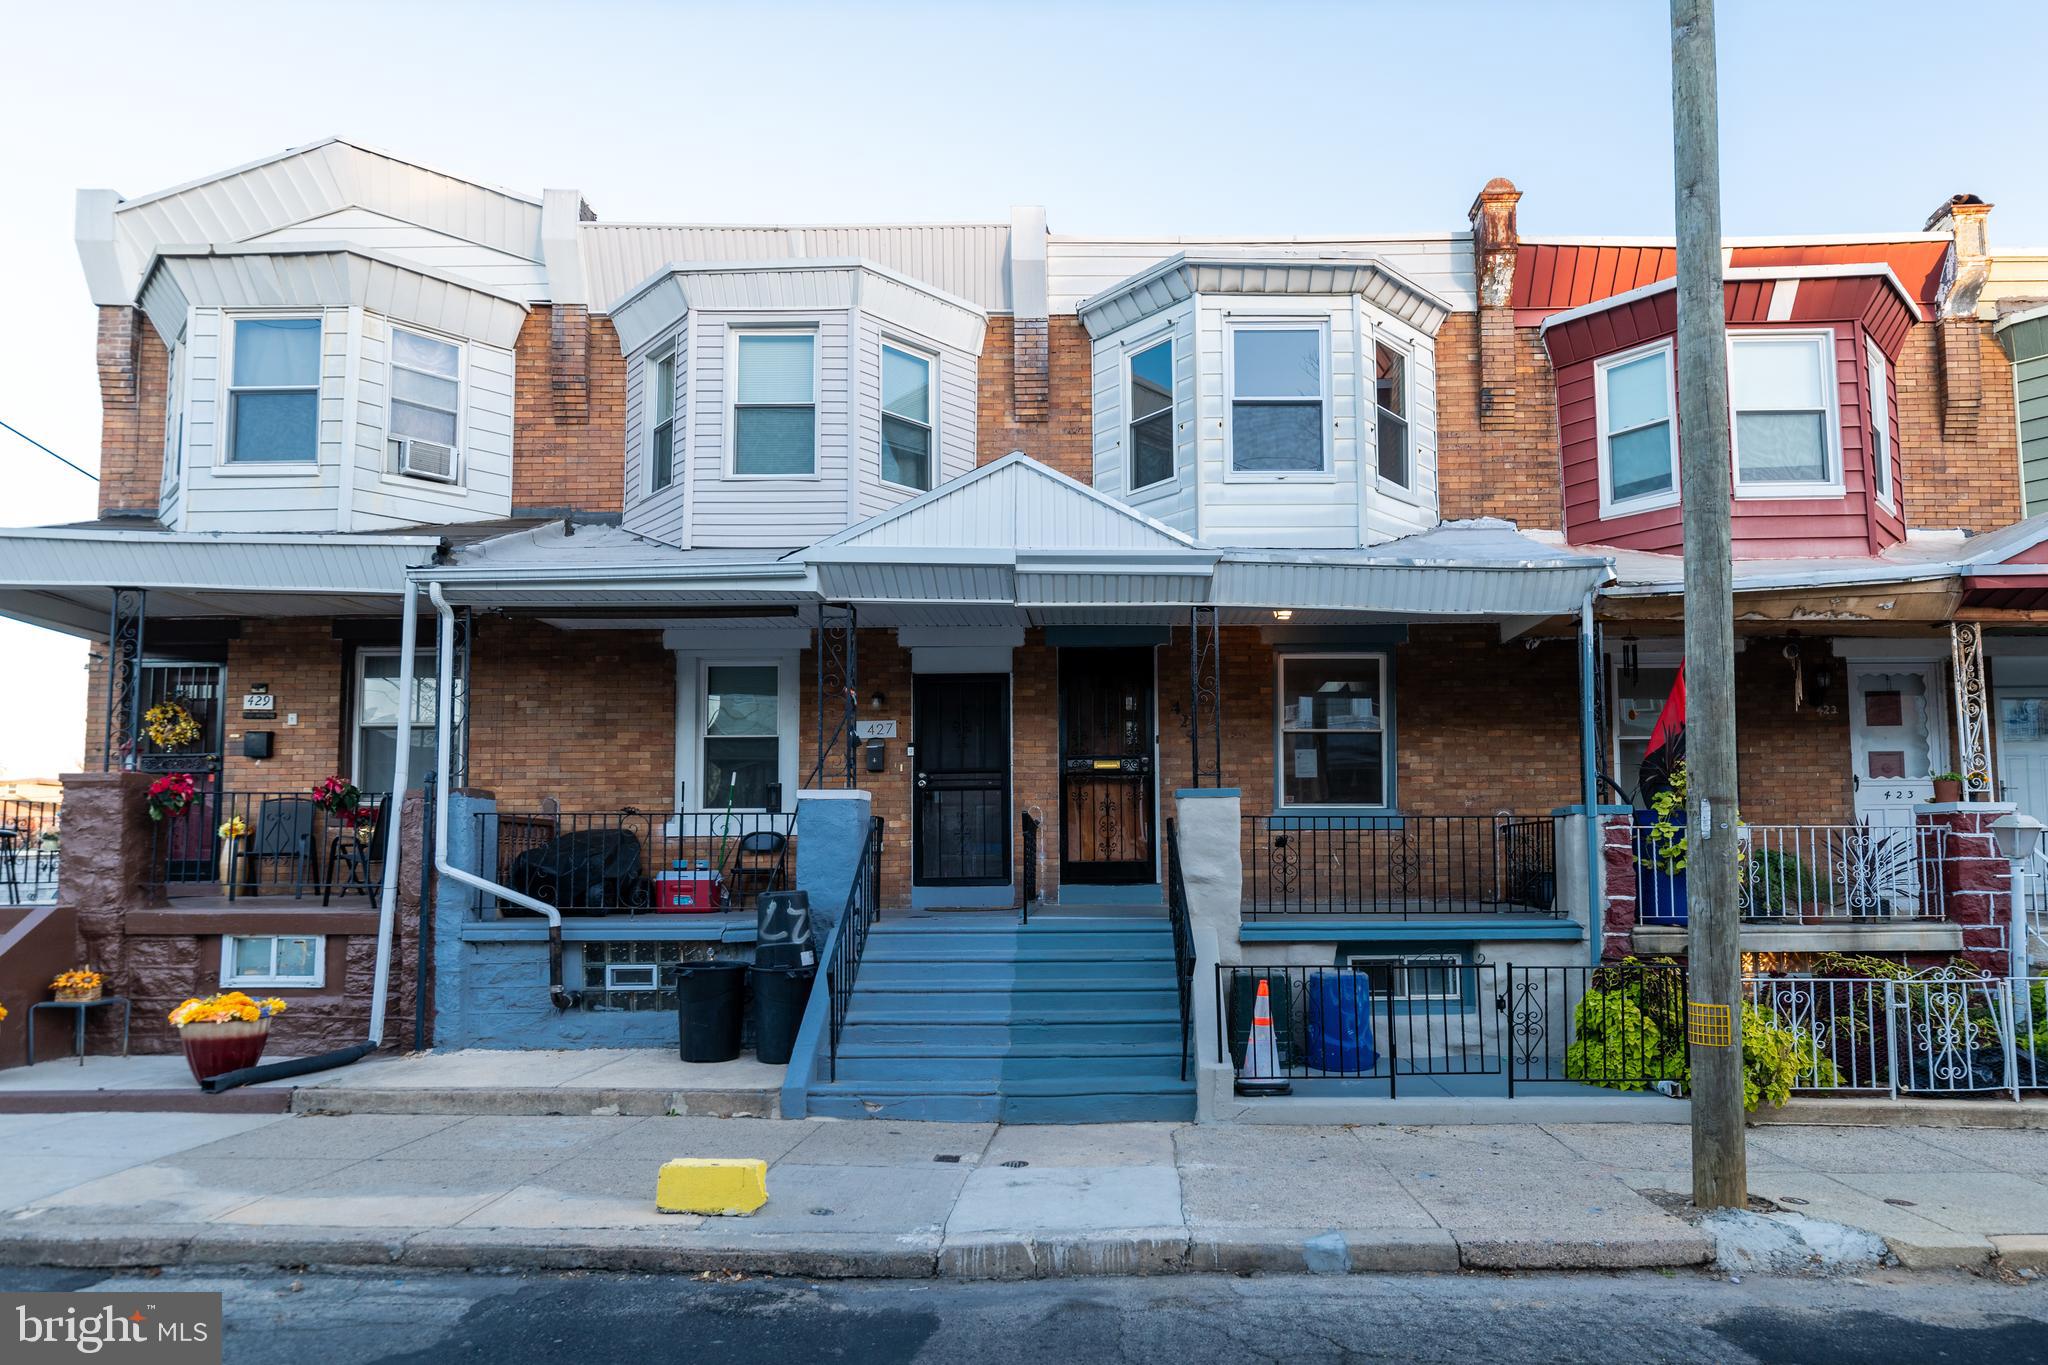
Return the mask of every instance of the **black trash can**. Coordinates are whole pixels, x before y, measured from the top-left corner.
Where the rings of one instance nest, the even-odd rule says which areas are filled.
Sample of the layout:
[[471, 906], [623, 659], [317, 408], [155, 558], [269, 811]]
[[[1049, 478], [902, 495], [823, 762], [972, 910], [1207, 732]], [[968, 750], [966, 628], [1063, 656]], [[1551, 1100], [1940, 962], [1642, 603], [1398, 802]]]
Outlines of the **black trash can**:
[[684, 1062], [718, 1062], [734, 1060], [741, 1052], [745, 1014], [745, 990], [750, 964], [743, 962], [680, 963], [675, 969], [680, 1055]]
[[766, 968], [757, 966], [753, 974], [754, 1044], [757, 1061], [773, 1065], [783, 1065], [789, 1061], [817, 972], [815, 967], [788, 967]]

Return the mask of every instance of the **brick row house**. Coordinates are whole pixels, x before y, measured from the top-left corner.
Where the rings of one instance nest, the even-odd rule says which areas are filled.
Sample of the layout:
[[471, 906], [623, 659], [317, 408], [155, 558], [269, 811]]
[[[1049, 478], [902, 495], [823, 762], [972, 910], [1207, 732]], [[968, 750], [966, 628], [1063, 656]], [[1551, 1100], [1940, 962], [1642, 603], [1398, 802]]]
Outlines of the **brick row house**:
[[[1174, 1012], [1164, 906], [1181, 872], [1228, 962], [1354, 965], [1416, 1008], [1471, 992], [1475, 963], [1574, 964], [1683, 949], [1682, 918], [1646, 888], [1631, 812], [1643, 749], [1676, 676], [1683, 605], [1671, 243], [1520, 237], [1515, 186], [1499, 179], [1427, 231], [1353, 238], [1118, 238], [1054, 233], [1038, 208], [977, 224], [792, 227], [607, 222], [574, 191], [508, 192], [335, 140], [142, 198], [83, 192], [78, 245], [97, 307], [104, 416], [101, 516], [90, 524], [0, 532], [0, 612], [97, 641], [88, 742], [98, 768], [68, 785], [63, 909], [80, 944], [136, 1001], [139, 1046], [171, 1047], [162, 1013], [189, 992], [248, 982], [304, 1002], [281, 1026], [293, 1051], [345, 1045], [372, 1029], [397, 1046], [674, 1045], [668, 965], [747, 950], [759, 887], [801, 887], [829, 931], [865, 853], [888, 930], [850, 1008], [830, 1011], [831, 1068], [784, 1086], [784, 1112], [1121, 1117], [1192, 1113], [1193, 1098], [1150, 1015], [1130, 1018], [1129, 1062], [1051, 1086], [1089, 1047], [964, 988], [1027, 906], [1055, 953], [1103, 967], [1101, 987]], [[1988, 253], [1986, 203], [1960, 195], [1917, 232], [1729, 244], [1741, 799], [1751, 847], [1745, 946], [1765, 966], [1836, 950], [2016, 968], [1986, 830], [2010, 805], [2048, 816], [2048, 662], [2035, 595], [2048, 540], [2023, 479], [2045, 286]], [[190, 772], [200, 795], [185, 817], [148, 824], [138, 794], [165, 772]], [[330, 774], [366, 793], [360, 821], [307, 803]], [[161, 744], [145, 718], [166, 702], [198, 732]], [[1934, 778], [1955, 768], [1966, 799], [1935, 803]], [[953, 1033], [957, 1070], [934, 1067], [931, 1037]]]

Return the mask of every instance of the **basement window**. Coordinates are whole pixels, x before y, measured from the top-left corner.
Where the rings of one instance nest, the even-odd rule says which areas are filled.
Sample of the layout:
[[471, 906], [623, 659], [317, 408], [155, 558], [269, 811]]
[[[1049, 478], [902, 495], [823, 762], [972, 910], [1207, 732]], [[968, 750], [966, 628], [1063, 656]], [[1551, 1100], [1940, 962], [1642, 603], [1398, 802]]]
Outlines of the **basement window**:
[[317, 988], [324, 985], [325, 937], [316, 935], [224, 935], [221, 983], [224, 988], [279, 987]]

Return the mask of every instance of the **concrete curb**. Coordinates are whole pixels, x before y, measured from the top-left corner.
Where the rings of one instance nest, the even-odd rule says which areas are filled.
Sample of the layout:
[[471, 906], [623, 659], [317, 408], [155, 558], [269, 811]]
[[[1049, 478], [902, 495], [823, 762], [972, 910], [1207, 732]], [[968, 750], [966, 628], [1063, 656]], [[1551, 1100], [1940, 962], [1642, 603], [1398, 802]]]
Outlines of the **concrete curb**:
[[367, 1114], [542, 1117], [602, 1113], [633, 1117], [688, 1116], [730, 1118], [777, 1118], [780, 1098], [774, 1090], [663, 1090], [640, 1088], [582, 1088], [542, 1087], [495, 1090], [466, 1089], [437, 1091], [417, 1088], [388, 1089], [320, 1086], [299, 1088], [291, 1093], [290, 1108], [292, 1113], [328, 1116]]
[[694, 1273], [720, 1271], [827, 1279], [961, 1279], [1010, 1280], [1202, 1273], [1386, 1273], [1460, 1270], [1615, 1269], [1697, 1266], [1713, 1259], [1709, 1240], [1684, 1228], [1667, 1235], [1588, 1242], [1503, 1238], [1457, 1240], [1445, 1229], [1305, 1230], [1227, 1229], [1191, 1233], [1179, 1228], [1079, 1232], [1048, 1237], [977, 1236], [945, 1241], [937, 1234], [751, 1234], [730, 1229], [440, 1229], [411, 1231], [307, 1227], [245, 1228], [187, 1225], [53, 1229], [0, 1228], [0, 1265], [119, 1269], [172, 1265], [377, 1266]]
[[1811, 1097], [1794, 1099], [1777, 1108], [1757, 1111], [1749, 1119], [1751, 1125], [1813, 1125], [2006, 1129], [2048, 1129], [2048, 1100], [2013, 1100], [1994, 1097], [1966, 1100]]

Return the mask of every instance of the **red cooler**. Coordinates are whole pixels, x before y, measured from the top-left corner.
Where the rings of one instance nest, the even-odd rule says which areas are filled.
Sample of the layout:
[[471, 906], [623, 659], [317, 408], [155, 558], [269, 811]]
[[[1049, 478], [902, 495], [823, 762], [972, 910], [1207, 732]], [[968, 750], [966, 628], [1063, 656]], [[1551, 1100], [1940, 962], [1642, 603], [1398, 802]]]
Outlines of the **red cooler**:
[[710, 871], [691, 870], [665, 872], [658, 875], [655, 884], [655, 910], [668, 913], [709, 913], [722, 909], [722, 884], [718, 874]]

